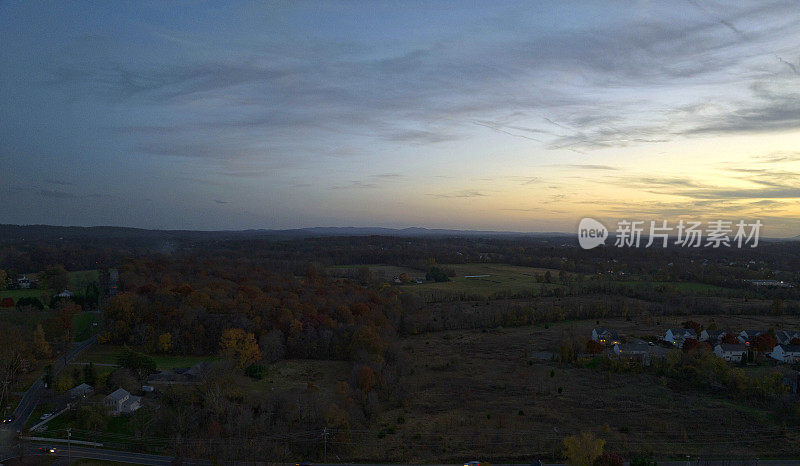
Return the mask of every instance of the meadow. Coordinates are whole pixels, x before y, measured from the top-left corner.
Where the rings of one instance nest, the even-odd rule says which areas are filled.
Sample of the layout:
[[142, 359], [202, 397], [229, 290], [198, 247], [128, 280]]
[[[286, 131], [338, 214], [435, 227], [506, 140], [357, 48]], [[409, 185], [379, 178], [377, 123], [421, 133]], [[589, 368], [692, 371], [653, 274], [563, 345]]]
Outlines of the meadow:
[[[87, 363], [91, 362], [96, 364], [113, 365], [117, 365], [117, 359], [122, 350], [122, 346], [95, 344], [79, 355], [75, 362], [82, 363]], [[180, 368], [187, 368], [199, 362], [213, 360], [217, 357], [209, 356], [166, 355], [162, 354], [149, 354], [156, 362], [157, 369], [162, 370]]]

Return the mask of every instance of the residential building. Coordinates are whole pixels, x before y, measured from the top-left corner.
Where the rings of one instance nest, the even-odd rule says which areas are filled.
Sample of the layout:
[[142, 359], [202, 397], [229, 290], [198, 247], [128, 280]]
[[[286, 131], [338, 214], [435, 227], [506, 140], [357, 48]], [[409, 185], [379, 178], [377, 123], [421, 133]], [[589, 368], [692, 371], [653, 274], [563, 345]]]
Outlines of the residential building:
[[775, 332], [776, 341], [778, 344], [789, 345], [794, 338], [800, 338], [800, 333], [795, 331], [787, 330], [780, 330]]
[[694, 329], [676, 329], [672, 328], [667, 330], [665, 335], [664, 340], [673, 344], [679, 347], [682, 347], [683, 343], [686, 339], [699, 339]]
[[598, 327], [592, 330], [592, 339], [597, 342], [604, 345], [615, 345], [621, 343], [619, 336], [616, 331], [607, 329], [603, 327]]
[[93, 389], [89, 384], [83, 383], [69, 390], [69, 394], [71, 398], [85, 398], [93, 393]]
[[650, 365], [650, 345], [646, 342], [638, 341], [636, 342], [615, 344], [613, 349], [614, 353], [619, 359], [628, 361], [629, 362], [639, 362], [643, 365]]
[[770, 354], [772, 358], [782, 362], [789, 363], [795, 363], [800, 362], [800, 345], [776, 345]]
[[747, 346], [743, 344], [734, 344], [720, 343], [715, 346], [714, 350], [714, 354], [723, 359], [729, 362], [741, 362], [746, 355], [747, 351]]
[[113, 415], [127, 414], [137, 410], [141, 407], [141, 397], [131, 395], [126, 389], [120, 388], [105, 397], [103, 404], [110, 410]]
[[737, 338], [742, 343], [749, 346], [754, 340], [758, 336], [765, 332], [761, 330], [744, 330], [740, 332]]
[[699, 337], [699, 341], [706, 341], [713, 345], [717, 343], [721, 342], [722, 338], [729, 333], [725, 330], [714, 330], [704, 329], [701, 333]]

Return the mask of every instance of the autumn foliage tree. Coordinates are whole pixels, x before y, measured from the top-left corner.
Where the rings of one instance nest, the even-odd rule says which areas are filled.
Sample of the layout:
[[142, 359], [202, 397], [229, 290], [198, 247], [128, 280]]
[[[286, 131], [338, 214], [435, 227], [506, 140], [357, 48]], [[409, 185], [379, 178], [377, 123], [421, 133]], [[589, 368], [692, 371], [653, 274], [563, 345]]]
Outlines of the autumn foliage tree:
[[366, 395], [374, 387], [377, 382], [377, 378], [374, 371], [368, 366], [364, 365], [358, 370], [357, 377], [358, 384], [361, 389], [363, 394]]
[[567, 437], [563, 440], [564, 445], [566, 449], [566, 455], [568, 463], [573, 466], [592, 466], [595, 460], [602, 455], [605, 444], [605, 440], [596, 438], [592, 433], [584, 432], [580, 434]]
[[695, 321], [691, 321], [686, 321], [681, 324], [683, 328], [688, 329], [693, 329], [696, 333], [699, 336], [703, 329], [703, 326], [699, 323]]
[[63, 299], [58, 301], [55, 307], [55, 312], [54, 316], [62, 332], [63, 341], [67, 344], [71, 343], [74, 337], [73, 326], [73, 318], [81, 310], [80, 306], [70, 300]]
[[220, 341], [220, 347], [223, 351], [234, 359], [239, 367], [246, 367], [258, 361], [261, 357], [261, 351], [257, 343], [253, 333], [247, 332], [240, 328], [230, 328], [223, 331]]
[[603, 345], [593, 340], [588, 340], [586, 346], [587, 352], [591, 354], [598, 354], [602, 353], [604, 349]]
[[699, 347], [700, 343], [697, 339], [689, 338], [687, 338], [683, 343], [682, 348], [684, 352], [688, 352], [695, 349]]
[[772, 334], [766, 332], [757, 336], [752, 342], [751, 347], [760, 352], [770, 352], [776, 345], [776, 341]]

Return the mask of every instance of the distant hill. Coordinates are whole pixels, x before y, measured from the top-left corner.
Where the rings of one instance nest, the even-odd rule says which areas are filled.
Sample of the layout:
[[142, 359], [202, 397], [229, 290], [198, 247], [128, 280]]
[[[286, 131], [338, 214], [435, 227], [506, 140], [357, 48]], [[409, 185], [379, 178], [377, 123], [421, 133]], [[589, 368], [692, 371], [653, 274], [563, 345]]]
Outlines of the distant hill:
[[172, 240], [206, 241], [257, 238], [294, 238], [336, 236], [372, 236], [425, 237], [549, 237], [570, 237], [575, 235], [563, 233], [534, 233], [491, 231], [432, 229], [416, 227], [399, 229], [376, 227], [319, 227], [296, 229], [274, 230], [261, 229], [205, 231], [183, 230], [160, 230], [107, 226], [84, 227], [41, 225], [20, 225], [0, 224], [0, 242], [32, 241], [87, 240], [157, 241]]

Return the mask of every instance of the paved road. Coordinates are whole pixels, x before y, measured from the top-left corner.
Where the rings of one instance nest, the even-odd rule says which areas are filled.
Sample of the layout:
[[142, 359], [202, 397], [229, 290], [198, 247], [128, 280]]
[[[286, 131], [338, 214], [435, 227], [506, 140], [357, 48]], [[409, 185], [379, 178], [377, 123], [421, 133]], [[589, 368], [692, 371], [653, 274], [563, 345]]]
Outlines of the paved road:
[[[9, 452], [17, 432], [22, 430], [28, 419], [38, 404], [44, 391], [44, 384], [43, 377], [39, 377], [24, 394], [19, 404], [13, 413], [15, 418], [14, 422], [0, 426], [0, 457]], [[65, 366], [68, 363], [84, 350], [97, 340], [95, 336], [74, 345], [68, 352], [56, 359], [53, 363], [53, 378], [55, 378]]]
[[[70, 457], [74, 459], [80, 458], [111, 461], [134, 464], [161, 466], [167, 466], [173, 464], [174, 457], [121, 451], [79, 446], [73, 446], [69, 447], [62, 444], [52, 444], [36, 442], [28, 445], [26, 448], [26, 454], [42, 454], [46, 456]], [[189, 465], [207, 465], [212, 464], [208, 461], [200, 460], [184, 460], [182, 464]], [[44, 448], [46, 453], [51, 447], [56, 449], [55, 454], [45, 453], [40, 453], [39, 448]]]

